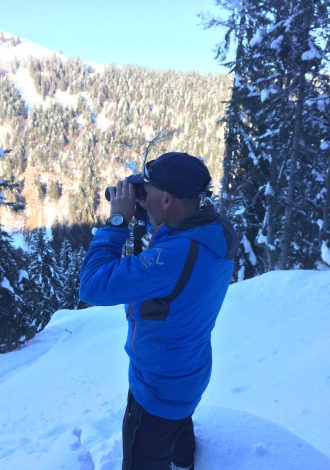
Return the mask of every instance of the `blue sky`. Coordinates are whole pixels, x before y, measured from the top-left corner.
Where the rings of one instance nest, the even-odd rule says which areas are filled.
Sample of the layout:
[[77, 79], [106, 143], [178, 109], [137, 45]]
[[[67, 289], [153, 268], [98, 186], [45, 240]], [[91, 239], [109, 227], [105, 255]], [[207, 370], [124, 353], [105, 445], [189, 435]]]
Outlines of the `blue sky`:
[[220, 38], [220, 29], [205, 30], [199, 25], [200, 21], [197, 14], [204, 9], [219, 13], [219, 8], [214, 6], [214, 0], [62, 0], [11, 0], [1, 9], [0, 30], [15, 34], [55, 51], [60, 51], [69, 56], [79, 57], [85, 61], [120, 65], [133, 64], [159, 69], [196, 70], [205, 73], [214, 73], [222, 71], [214, 58], [214, 49]]

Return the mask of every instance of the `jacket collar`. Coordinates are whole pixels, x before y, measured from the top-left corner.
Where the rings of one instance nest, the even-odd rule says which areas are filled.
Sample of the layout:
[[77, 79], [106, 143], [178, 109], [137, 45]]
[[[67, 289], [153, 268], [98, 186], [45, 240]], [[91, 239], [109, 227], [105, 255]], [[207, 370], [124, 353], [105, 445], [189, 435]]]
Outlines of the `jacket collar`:
[[167, 225], [171, 228], [177, 230], [188, 230], [194, 228], [194, 227], [208, 224], [217, 220], [218, 216], [215, 209], [212, 205], [208, 205], [203, 207], [197, 211], [196, 211], [188, 216]]

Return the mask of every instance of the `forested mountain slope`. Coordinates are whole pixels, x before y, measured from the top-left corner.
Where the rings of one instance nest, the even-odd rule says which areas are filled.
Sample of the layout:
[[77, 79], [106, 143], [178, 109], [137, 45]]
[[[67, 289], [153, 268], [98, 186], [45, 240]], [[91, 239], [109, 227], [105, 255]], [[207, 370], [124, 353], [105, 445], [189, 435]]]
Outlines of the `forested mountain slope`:
[[[164, 151], [179, 150], [203, 156], [214, 176], [213, 183], [217, 186], [221, 173], [221, 165], [224, 148], [223, 136], [224, 130], [219, 121], [224, 115], [226, 100], [230, 97], [231, 79], [229, 75], [203, 75], [193, 72], [158, 71], [130, 66], [123, 67], [86, 64], [78, 59], [68, 58], [6, 33], [0, 33], [0, 148], [12, 148], [10, 156], [0, 161], [0, 177], [13, 178], [19, 183], [17, 195], [25, 204], [25, 210], [18, 215], [5, 208], [1, 209], [1, 222], [6, 228], [31, 230], [38, 226], [50, 226], [57, 221], [68, 224], [79, 223], [94, 223], [97, 216], [106, 213], [106, 203], [103, 196], [104, 187], [131, 173], [132, 162], [140, 169], [147, 148], [149, 160]], [[156, 145], [149, 144], [158, 135]]]

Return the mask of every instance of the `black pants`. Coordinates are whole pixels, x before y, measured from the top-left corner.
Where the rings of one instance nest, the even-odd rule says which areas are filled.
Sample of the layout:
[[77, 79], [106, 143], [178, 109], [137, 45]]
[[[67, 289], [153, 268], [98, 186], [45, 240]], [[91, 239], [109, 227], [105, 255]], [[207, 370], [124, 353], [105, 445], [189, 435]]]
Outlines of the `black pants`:
[[123, 470], [169, 470], [172, 461], [179, 467], [188, 467], [193, 464], [194, 459], [195, 441], [192, 418], [190, 417], [180, 420], [169, 420], [151, 415], [144, 410], [136, 401], [129, 390], [127, 405], [123, 421], [123, 427], [122, 431], [123, 435]]

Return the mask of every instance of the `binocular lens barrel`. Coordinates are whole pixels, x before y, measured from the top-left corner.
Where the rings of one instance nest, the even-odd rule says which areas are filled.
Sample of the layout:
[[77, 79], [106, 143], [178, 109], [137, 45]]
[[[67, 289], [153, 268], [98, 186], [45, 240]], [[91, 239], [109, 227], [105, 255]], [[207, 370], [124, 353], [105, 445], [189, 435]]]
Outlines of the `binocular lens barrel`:
[[[146, 197], [146, 193], [144, 189], [144, 185], [140, 183], [131, 183], [134, 185], [136, 193], [136, 198], [140, 200], [144, 200]], [[111, 200], [110, 191], [110, 187], [107, 187], [105, 190], [105, 196], [106, 200], [110, 202]]]

